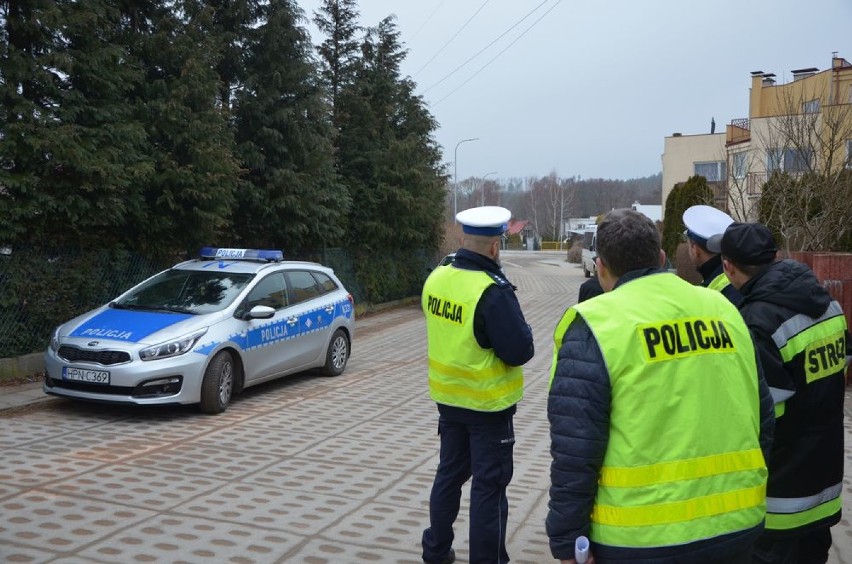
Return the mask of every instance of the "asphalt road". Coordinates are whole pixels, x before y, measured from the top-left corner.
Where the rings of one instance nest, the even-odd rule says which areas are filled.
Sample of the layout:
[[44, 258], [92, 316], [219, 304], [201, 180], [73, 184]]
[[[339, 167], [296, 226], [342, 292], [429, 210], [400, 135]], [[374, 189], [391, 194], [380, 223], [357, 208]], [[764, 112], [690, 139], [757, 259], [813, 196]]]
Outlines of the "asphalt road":
[[[223, 415], [205, 416], [193, 407], [140, 408], [114, 407], [55, 399], [0, 415], [0, 562], [90, 563], [170, 562], [420, 563], [420, 533], [428, 522], [428, 497], [438, 456], [437, 411], [427, 395], [425, 325], [418, 306], [408, 306], [357, 319], [357, 332], [348, 369], [340, 378], [300, 375], [246, 390]], [[515, 476], [508, 492], [510, 503], [508, 549], [514, 563], [551, 562], [544, 529], [549, 481], [549, 438], [546, 414], [546, 388], [552, 351], [551, 334], [564, 309], [574, 302], [583, 279], [581, 266], [564, 262], [564, 252], [504, 252], [505, 273], [517, 285], [519, 298], [536, 340], [536, 356], [526, 367], [526, 389], [516, 417]], [[844, 562], [849, 550], [850, 528], [846, 519], [836, 528], [832, 562]], [[467, 494], [456, 528], [456, 550], [459, 561], [467, 560]]]

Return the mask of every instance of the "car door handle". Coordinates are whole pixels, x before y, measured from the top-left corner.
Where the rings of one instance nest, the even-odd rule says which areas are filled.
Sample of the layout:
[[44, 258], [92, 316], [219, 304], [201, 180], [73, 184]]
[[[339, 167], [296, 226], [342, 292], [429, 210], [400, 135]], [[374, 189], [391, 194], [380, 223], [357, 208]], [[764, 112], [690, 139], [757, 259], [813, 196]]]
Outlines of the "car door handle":
[[295, 325], [298, 322], [298, 318], [296, 317], [292, 317], [287, 319], [287, 324], [291, 326]]
[[334, 305], [330, 305], [326, 306], [325, 310], [328, 314], [332, 314], [333, 313], [335, 308]]

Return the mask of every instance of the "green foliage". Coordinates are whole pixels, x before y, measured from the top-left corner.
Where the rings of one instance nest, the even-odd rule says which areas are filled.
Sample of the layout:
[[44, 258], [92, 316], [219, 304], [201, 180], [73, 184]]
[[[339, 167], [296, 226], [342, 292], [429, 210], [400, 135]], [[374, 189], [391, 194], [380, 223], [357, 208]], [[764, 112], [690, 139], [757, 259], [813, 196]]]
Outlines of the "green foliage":
[[149, 142], [146, 151], [154, 169], [141, 183], [145, 198], [145, 209], [129, 223], [128, 232], [133, 233], [136, 247], [153, 256], [164, 256], [175, 249], [196, 251], [199, 246], [219, 240], [220, 233], [228, 230], [235, 188], [238, 180], [239, 164], [234, 156], [233, 134], [224, 114], [214, 104], [218, 90], [218, 78], [213, 69], [216, 61], [215, 41], [203, 31], [210, 26], [209, 12], [201, 12], [193, 19], [182, 21], [177, 14], [163, 6], [158, 10], [150, 32], [135, 37], [134, 50], [140, 53], [140, 59], [146, 74], [146, 81], [135, 93], [139, 118], [145, 125]]
[[56, 326], [105, 303], [132, 286], [158, 271], [161, 267], [140, 256], [125, 252], [118, 248], [89, 250], [68, 248], [50, 249], [20, 246], [15, 248], [11, 254], [0, 254], [0, 358], [20, 355], [42, 350], [47, 346], [53, 330]]
[[352, 254], [355, 260], [355, 275], [364, 300], [368, 303], [379, 303], [419, 295], [424, 281], [436, 263], [434, 255], [430, 250], [419, 250], [414, 249], [374, 252], [356, 251]]
[[[382, 301], [416, 293], [443, 240], [446, 188], [441, 149], [433, 137], [438, 126], [412, 81], [399, 72], [406, 52], [392, 18], [386, 18], [360, 38], [356, 0], [325, 0], [315, 19], [326, 38], [317, 61], [303, 23], [306, 18], [294, 0], [139, 0], [134, 2], [51, 0], [15, 1], [3, 3], [0, 38], [0, 248], [12, 247], [12, 258], [0, 253], [0, 261], [20, 268], [20, 275], [1, 272], [0, 305], [16, 329], [0, 336], [0, 355], [44, 344], [44, 329], [33, 330], [33, 323], [55, 324], [114, 297], [119, 290], [102, 275], [132, 262], [123, 249], [131, 249], [152, 264], [170, 265], [207, 244], [284, 248], [293, 259], [343, 244], [356, 249], [363, 262], [347, 268], [347, 283], [366, 300]], [[25, 263], [24, 248], [42, 249], [47, 254]], [[76, 249], [73, 259], [59, 256], [58, 248]]]
[[[117, 231], [140, 206], [140, 195], [135, 181], [149, 168], [139, 150], [144, 143], [144, 129], [135, 121], [126, 97], [142, 77], [133, 59], [125, 56], [120, 33], [120, 14], [107, 1], [94, 0], [85, 3], [65, 2], [11, 3], [7, 21], [8, 55], [0, 60], [4, 106], [0, 152], [5, 166], [0, 167], [0, 182], [12, 204], [0, 206], [0, 231], [7, 242], [47, 239], [86, 243], [93, 240], [96, 232], [101, 238], [114, 239]], [[62, 26], [61, 41], [54, 30]]]
[[332, 112], [332, 123], [339, 128], [340, 121], [337, 114], [342, 90], [351, 86], [354, 81], [359, 58], [359, 43], [356, 35], [362, 30], [357, 21], [359, 14], [356, 0], [324, 0], [312, 19], [319, 30], [326, 38], [317, 49], [320, 56], [320, 76], [327, 93]]
[[849, 252], [852, 248], [852, 224], [849, 203], [852, 199], [852, 171], [844, 170], [827, 176], [814, 173], [795, 176], [782, 172], [774, 172], [762, 187], [757, 207], [758, 221], [766, 225], [772, 232], [778, 244], [795, 250]]
[[257, 29], [246, 49], [246, 85], [237, 96], [236, 111], [238, 154], [245, 170], [237, 197], [234, 225], [238, 240], [244, 245], [296, 250], [338, 243], [342, 239], [350, 198], [345, 186], [339, 181], [334, 170], [333, 133], [324, 99], [316, 80], [317, 71], [311, 60], [312, 47], [305, 31], [297, 25], [297, 14], [288, 2], [271, 3], [264, 12], [266, 23]]
[[432, 136], [437, 126], [421, 98], [415, 96], [413, 82], [400, 77], [399, 65], [405, 54], [399, 42], [399, 33], [391, 17], [369, 30], [362, 46], [363, 55], [354, 83], [341, 93], [339, 172], [350, 190], [354, 204], [350, 218], [348, 239], [369, 250], [428, 246], [437, 250], [443, 234], [445, 179], [440, 163], [440, 151]]
[[676, 260], [678, 246], [682, 240], [682, 235], [685, 229], [682, 218], [684, 210], [694, 205], [712, 205], [713, 199], [713, 194], [707, 183], [706, 178], [702, 176], [692, 176], [686, 182], [676, 184], [667, 197], [665, 204], [665, 210], [662, 234], [662, 246], [669, 260]]

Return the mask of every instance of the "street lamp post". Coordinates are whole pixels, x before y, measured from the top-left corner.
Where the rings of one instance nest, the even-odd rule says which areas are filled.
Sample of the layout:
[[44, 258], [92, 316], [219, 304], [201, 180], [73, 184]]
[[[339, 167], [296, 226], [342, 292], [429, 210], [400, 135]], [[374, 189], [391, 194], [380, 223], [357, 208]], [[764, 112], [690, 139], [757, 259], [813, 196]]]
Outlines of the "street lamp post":
[[457, 177], [457, 155], [458, 147], [465, 142], [469, 142], [478, 140], [480, 138], [470, 138], [459, 141], [455, 147], [454, 154], [454, 216], [454, 220], [458, 212], [457, 199], [458, 188]]
[[484, 206], [485, 204], [485, 180], [488, 176], [498, 174], [497, 170], [493, 172], [489, 172], [484, 175], [483, 175], [481, 183], [481, 204], [479, 205]]

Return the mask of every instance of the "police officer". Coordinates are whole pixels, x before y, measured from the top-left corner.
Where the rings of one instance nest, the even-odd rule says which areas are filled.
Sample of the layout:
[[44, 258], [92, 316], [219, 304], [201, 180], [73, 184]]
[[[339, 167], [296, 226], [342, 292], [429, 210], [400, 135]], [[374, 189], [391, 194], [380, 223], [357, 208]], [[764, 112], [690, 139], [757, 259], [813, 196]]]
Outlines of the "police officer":
[[463, 230], [462, 245], [451, 263], [435, 268], [426, 280], [422, 293], [422, 306], [427, 319], [429, 395], [437, 404], [439, 414], [440, 458], [430, 498], [430, 525], [422, 534], [422, 555], [424, 562], [449, 563], [455, 560], [453, 524], [459, 512], [462, 486], [472, 477], [469, 533], [470, 563], [504, 563], [509, 561], [505, 543], [508, 508], [506, 488], [512, 478], [514, 437], [513, 416], [523, 393], [523, 373], [520, 367], [534, 356], [533, 335], [523, 315], [512, 285], [503, 274], [499, 261], [500, 239], [512, 214], [505, 207], [485, 206], [462, 211], [455, 216]]
[[591, 555], [597, 562], [712, 563], [749, 563], [752, 543], [762, 531], [765, 512], [766, 456], [770, 447], [773, 423], [771, 395], [762, 376], [749, 332], [736, 308], [717, 292], [691, 284], [661, 268], [665, 261], [658, 231], [650, 219], [633, 209], [610, 211], [597, 228], [597, 271], [605, 293], [569, 308], [554, 331], [554, 355], [547, 409], [550, 424], [552, 457], [550, 499], [546, 528], [554, 558], [573, 563], [575, 540], [582, 535], [591, 539]]
[[603, 294], [603, 290], [596, 274], [595, 274], [580, 285], [578, 296], [578, 302], [582, 302], [599, 295]]
[[733, 220], [728, 214], [711, 206], [703, 205], [694, 205], [685, 210], [682, 217], [686, 229], [685, 236], [688, 246], [689, 255], [702, 277], [702, 285], [721, 292], [736, 306], [743, 300], [736, 288], [731, 286], [723, 271], [720, 254], [707, 250], [707, 240], [714, 235], [721, 235]]
[[711, 238], [707, 246], [722, 255], [725, 273], [744, 298], [739, 310], [753, 335], [775, 403], [776, 425], [775, 439], [769, 461], [766, 530], [755, 545], [754, 561], [770, 563], [825, 563], [832, 540], [829, 528], [840, 520], [843, 484], [844, 438], [845, 351], [848, 337], [846, 321], [840, 306], [824, 289], [807, 266], [792, 260], [776, 261], [776, 246], [769, 228], [757, 223], [732, 223], [721, 236]]

